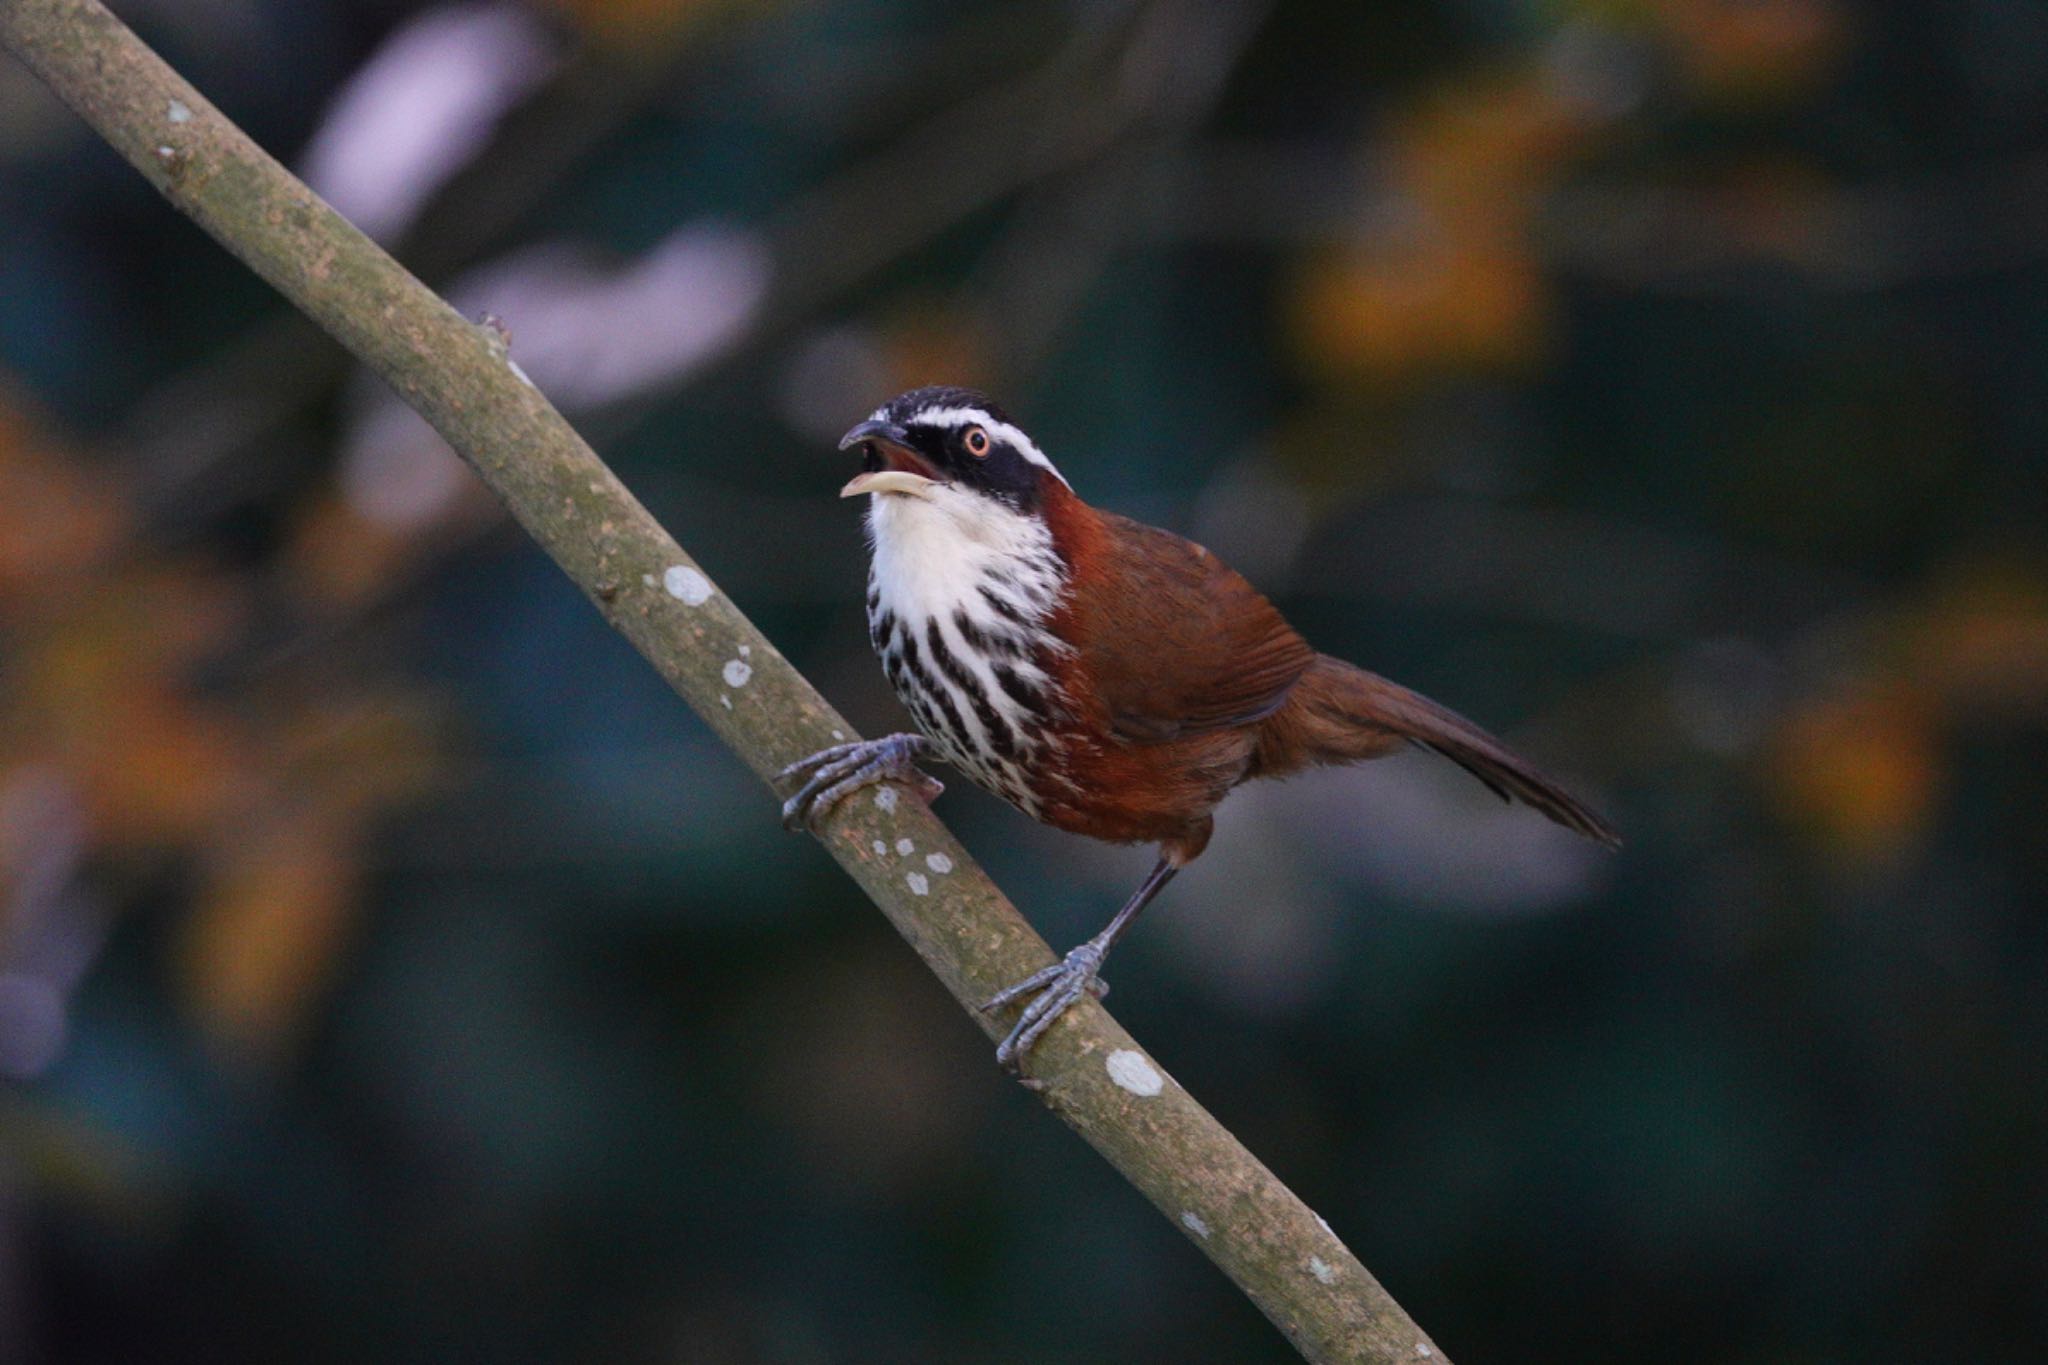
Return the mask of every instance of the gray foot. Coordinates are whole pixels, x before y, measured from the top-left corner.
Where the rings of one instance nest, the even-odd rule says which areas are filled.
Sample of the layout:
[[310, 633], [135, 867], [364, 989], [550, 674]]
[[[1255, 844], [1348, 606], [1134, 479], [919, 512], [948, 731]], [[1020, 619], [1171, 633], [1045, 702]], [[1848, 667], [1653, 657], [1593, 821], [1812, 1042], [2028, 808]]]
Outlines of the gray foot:
[[1060, 963], [1047, 967], [998, 993], [982, 1006], [983, 1012], [992, 1012], [1029, 997], [1013, 1028], [997, 1047], [997, 1063], [1014, 1073], [1020, 1069], [1022, 1059], [1039, 1037], [1070, 1007], [1086, 993], [1100, 999], [1108, 993], [1108, 985], [1097, 975], [1107, 950], [1092, 939], [1070, 951]]
[[917, 767], [917, 760], [928, 752], [931, 744], [924, 736], [902, 733], [875, 740], [850, 742], [822, 749], [778, 772], [777, 781], [809, 776], [802, 787], [783, 804], [783, 825], [789, 829], [816, 829], [838, 803], [860, 789], [885, 781], [898, 781], [914, 787], [928, 802], [943, 791], [943, 783]]

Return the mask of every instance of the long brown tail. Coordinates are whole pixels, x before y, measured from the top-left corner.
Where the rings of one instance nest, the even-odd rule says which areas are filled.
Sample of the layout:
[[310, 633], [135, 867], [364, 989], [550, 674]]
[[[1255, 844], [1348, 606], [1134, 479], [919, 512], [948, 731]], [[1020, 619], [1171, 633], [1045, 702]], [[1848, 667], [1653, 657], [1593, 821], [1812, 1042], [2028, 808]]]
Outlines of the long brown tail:
[[1622, 841], [1611, 824], [1475, 724], [1411, 690], [1331, 656], [1320, 655], [1291, 691], [1286, 704], [1262, 725], [1256, 769], [1262, 775], [1277, 776], [1311, 764], [1345, 763], [1386, 755], [1407, 742], [1431, 750], [1460, 765], [1505, 800], [1519, 800], [1561, 825], [1613, 849]]

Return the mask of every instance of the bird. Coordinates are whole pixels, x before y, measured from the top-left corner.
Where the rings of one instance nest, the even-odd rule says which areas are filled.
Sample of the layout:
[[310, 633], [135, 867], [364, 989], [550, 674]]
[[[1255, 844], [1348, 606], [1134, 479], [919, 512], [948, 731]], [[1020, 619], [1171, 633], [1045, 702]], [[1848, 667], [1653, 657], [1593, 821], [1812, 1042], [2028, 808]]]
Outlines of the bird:
[[860, 452], [861, 467], [840, 496], [866, 496], [870, 561], [865, 606], [871, 646], [918, 731], [831, 745], [783, 769], [785, 825], [815, 830], [846, 797], [876, 782], [902, 782], [929, 800], [944, 788], [919, 762], [938, 757], [1026, 815], [1059, 829], [1117, 844], [1156, 844], [1156, 865], [1098, 934], [985, 1002], [984, 1011], [1020, 1008], [996, 1055], [1014, 1073], [1035, 1043], [1083, 995], [1103, 996], [1102, 963], [1148, 903], [1210, 843], [1216, 808], [1237, 785], [1422, 747], [1459, 765], [1491, 789], [1612, 850], [1621, 840], [1607, 820], [1474, 723], [1414, 691], [1311, 647], [1271, 602], [1209, 550], [1182, 537], [1084, 502], [1038, 445], [995, 403], [974, 389], [930, 385], [899, 394], [847, 431], [838, 448]]

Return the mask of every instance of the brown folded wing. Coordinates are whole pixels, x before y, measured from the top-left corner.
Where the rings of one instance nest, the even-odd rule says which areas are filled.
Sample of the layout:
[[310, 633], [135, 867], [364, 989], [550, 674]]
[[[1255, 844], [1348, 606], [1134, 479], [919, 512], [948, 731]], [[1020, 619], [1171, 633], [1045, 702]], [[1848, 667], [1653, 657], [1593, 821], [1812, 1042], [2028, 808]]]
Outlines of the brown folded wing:
[[1146, 744], [1252, 723], [1274, 712], [1317, 655], [1262, 595], [1209, 551], [1177, 536], [1113, 514], [1099, 513], [1100, 537], [1092, 537], [1085, 563], [1074, 566], [1087, 587], [1075, 611], [1074, 641], [1087, 661], [1114, 734], [1129, 743]]

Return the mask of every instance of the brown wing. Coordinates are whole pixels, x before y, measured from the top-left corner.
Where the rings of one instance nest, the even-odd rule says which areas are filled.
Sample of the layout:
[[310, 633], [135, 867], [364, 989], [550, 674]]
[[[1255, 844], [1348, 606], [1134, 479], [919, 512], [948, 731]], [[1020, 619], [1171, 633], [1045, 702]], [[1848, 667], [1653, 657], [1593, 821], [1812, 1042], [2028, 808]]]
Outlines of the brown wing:
[[1207, 550], [1170, 533], [1113, 514], [1098, 513], [1102, 534], [1081, 570], [1087, 589], [1074, 626], [1078, 645], [1104, 701], [1113, 733], [1132, 743], [1152, 743], [1255, 722], [1276, 710], [1317, 656], [1273, 606], [1244, 579]]

